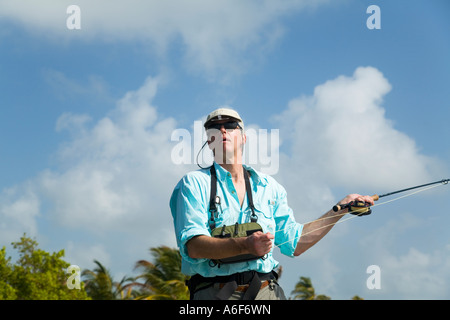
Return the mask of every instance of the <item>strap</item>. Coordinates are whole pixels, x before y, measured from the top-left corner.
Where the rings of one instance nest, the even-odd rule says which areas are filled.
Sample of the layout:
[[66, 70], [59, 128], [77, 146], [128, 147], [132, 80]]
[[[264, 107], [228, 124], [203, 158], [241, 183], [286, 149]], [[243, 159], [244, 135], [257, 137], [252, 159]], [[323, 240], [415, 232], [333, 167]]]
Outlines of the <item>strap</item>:
[[237, 288], [238, 286], [236, 281], [229, 281], [231, 282], [227, 282], [221, 290], [216, 294], [215, 299], [218, 300], [228, 300], [233, 293]]
[[253, 202], [252, 191], [251, 186], [249, 180], [249, 173], [244, 169], [244, 177], [247, 195], [250, 209], [251, 207], [252, 214], [251, 218], [251, 222], [256, 222], [258, 218], [257, 217], [255, 213], [255, 208]]
[[[227, 300], [233, 293], [239, 285], [249, 285], [243, 297], [243, 300], [254, 300], [258, 293], [261, 287], [261, 281], [270, 280], [278, 280], [278, 274], [274, 271], [267, 273], [261, 273], [254, 271], [245, 271], [247, 272], [233, 274], [228, 276], [220, 276], [209, 278], [203, 277], [198, 274], [191, 277], [189, 281], [189, 288], [192, 300], [194, 293], [200, 290], [208, 288], [215, 283], [224, 283], [224, 285], [217, 294], [215, 298], [219, 300]], [[201, 286], [198, 284], [204, 284]]]
[[[242, 300], [255, 300], [261, 287], [261, 281], [258, 275], [255, 271], [253, 277], [249, 284], [249, 286], [243, 295]], [[232, 281], [225, 284], [223, 288], [216, 294], [216, 300], [228, 300], [231, 296], [238, 286], [236, 281]]]
[[255, 273], [252, 280], [251, 281], [248, 288], [245, 293], [242, 299], [245, 300], [255, 300], [256, 297], [261, 287], [261, 281], [258, 275], [259, 274], [255, 272]]
[[[209, 210], [211, 214], [210, 221], [210, 225], [211, 229], [215, 229], [215, 221], [214, 217], [217, 210], [216, 202], [217, 184], [217, 179], [216, 170], [213, 164], [210, 168], [211, 180], [210, 195], [210, 199]], [[246, 190], [249, 206], [252, 212], [251, 218], [251, 222], [257, 222], [258, 218], [255, 213], [255, 209], [253, 201], [251, 185], [250, 184], [248, 171], [243, 168], [243, 172], [244, 176]]]
[[217, 212], [216, 202], [217, 184], [217, 178], [215, 169], [214, 164], [210, 167], [211, 178], [210, 197], [210, 201], [209, 210], [211, 214], [210, 221], [210, 226], [211, 230], [215, 228], [215, 221], [214, 217], [216, 212]]

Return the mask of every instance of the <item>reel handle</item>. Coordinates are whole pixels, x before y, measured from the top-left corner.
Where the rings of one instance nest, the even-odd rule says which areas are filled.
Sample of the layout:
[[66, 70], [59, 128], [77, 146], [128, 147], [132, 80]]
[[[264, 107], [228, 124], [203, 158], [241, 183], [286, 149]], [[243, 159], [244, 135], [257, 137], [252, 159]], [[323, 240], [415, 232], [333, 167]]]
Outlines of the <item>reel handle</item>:
[[[336, 212], [346, 208], [349, 207], [350, 203], [342, 205], [337, 204], [332, 208], [334, 212]], [[378, 201], [380, 197], [378, 197], [380, 196], [376, 194], [372, 196], [371, 196], [374, 201]]]

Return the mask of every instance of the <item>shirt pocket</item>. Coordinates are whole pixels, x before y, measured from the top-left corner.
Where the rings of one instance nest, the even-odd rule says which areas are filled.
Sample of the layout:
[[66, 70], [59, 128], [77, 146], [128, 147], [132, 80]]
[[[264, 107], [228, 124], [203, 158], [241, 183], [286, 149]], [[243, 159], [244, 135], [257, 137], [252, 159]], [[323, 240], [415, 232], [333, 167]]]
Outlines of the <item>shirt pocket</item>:
[[268, 203], [262, 204], [261, 203], [255, 204], [255, 213], [258, 218], [257, 222], [260, 224], [264, 232], [270, 232], [271, 234], [275, 234], [275, 221], [273, 217], [274, 209], [274, 205], [269, 202]]

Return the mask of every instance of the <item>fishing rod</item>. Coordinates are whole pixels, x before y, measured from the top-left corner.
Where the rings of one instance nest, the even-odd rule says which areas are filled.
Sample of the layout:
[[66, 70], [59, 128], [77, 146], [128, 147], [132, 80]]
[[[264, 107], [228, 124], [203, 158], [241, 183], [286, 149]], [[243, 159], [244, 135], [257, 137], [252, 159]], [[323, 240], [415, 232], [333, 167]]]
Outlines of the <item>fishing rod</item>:
[[[362, 201], [353, 201], [346, 204], [339, 205], [335, 205], [332, 210], [336, 212], [348, 208], [350, 213], [355, 216], [326, 225], [320, 227], [316, 229], [310, 231], [305, 234], [302, 233], [300, 237], [302, 237], [308, 234], [323, 228], [326, 228], [348, 220], [353, 218], [359, 216], [367, 215], [371, 213], [370, 204]], [[439, 184], [445, 185], [449, 183], [450, 179], [443, 179], [443, 180], [407, 188], [380, 195], [375, 194], [371, 197], [375, 201], [379, 200], [380, 198], [403, 192], [428, 186]], [[292, 239], [288, 240], [275, 246], [280, 247], [286, 243], [293, 241]], [[409, 194], [403, 197], [409, 196], [422, 191], [429, 189], [429, 188], [421, 190]], [[324, 218], [320, 218], [310, 222], [327, 219], [332, 217], [326, 217]], [[282, 229], [274, 231], [277, 232], [285, 230], [286, 229]], [[395, 199], [390, 201], [397, 200]]]
[[[352, 201], [348, 203], [341, 205], [338, 204], [333, 207], [333, 211], [336, 212], [347, 208], [349, 209], [349, 213], [361, 216], [371, 214], [370, 204], [365, 202], [359, 201]], [[373, 201], [378, 201], [380, 198], [407, 191], [428, 186], [437, 184], [441, 184], [445, 185], [449, 183], [450, 179], [444, 179], [442, 180], [433, 182], [416, 186], [395, 191], [380, 195], [376, 194], [372, 196]]]

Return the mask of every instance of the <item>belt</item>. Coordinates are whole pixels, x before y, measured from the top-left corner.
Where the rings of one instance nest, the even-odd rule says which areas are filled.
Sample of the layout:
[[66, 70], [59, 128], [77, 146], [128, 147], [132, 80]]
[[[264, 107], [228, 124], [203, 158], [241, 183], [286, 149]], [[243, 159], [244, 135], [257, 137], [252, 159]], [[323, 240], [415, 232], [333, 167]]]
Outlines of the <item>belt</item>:
[[[235, 292], [246, 292], [250, 285], [248, 284], [246, 285], [239, 285], [235, 290]], [[266, 287], [270, 284], [270, 280], [266, 280], [266, 281], [261, 282], [261, 286], [260, 286], [259, 290], [261, 290]], [[220, 283], [219, 286], [220, 290], [221, 289], [227, 284], [225, 283]]]
[[211, 285], [203, 286], [199, 286], [199, 284], [210, 284], [219, 283], [220, 290], [216, 296], [216, 299], [221, 300], [227, 300], [235, 291], [244, 292], [243, 300], [254, 300], [260, 289], [267, 286], [270, 282], [270, 280], [278, 278], [278, 274], [274, 271], [267, 273], [259, 273], [255, 271], [248, 271], [246, 272], [233, 274], [228, 276], [220, 276], [208, 278], [200, 276], [198, 274], [191, 277], [187, 284], [191, 293], [191, 299], [196, 291], [209, 287]]

